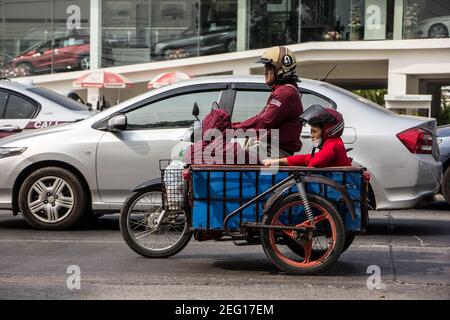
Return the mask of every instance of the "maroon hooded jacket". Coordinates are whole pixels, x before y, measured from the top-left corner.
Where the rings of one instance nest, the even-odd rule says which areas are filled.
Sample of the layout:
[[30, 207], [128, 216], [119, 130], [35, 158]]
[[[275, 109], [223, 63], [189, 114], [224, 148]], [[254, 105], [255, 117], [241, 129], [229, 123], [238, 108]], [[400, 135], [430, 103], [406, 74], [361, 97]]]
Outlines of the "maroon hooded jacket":
[[232, 124], [232, 129], [268, 129], [279, 129], [279, 147], [283, 150], [292, 153], [299, 151], [302, 145], [300, 141], [301, 127], [299, 120], [299, 116], [303, 113], [303, 109], [296, 83], [292, 84], [281, 84], [273, 86], [271, 94], [268, 99], [267, 104], [262, 111], [255, 116], [242, 122], [236, 122]]

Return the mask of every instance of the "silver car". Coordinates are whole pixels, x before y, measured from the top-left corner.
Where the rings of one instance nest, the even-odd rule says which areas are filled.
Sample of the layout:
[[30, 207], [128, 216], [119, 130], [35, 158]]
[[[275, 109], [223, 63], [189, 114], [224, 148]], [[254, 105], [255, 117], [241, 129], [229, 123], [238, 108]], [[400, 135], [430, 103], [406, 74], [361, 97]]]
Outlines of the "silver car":
[[450, 16], [441, 16], [439, 17], [435, 17], [427, 19], [420, 21], [417, 27], [417, 36], [424, 38], [449, 38], [450, 22]]
[[72, 122], [87, 118], [94, 114], [85, 106], [73, 100], [47, 89], [35, 86], [31, 83], [24, 83], [6, 80], [0, 80], [0, 139], [23, 131], [43, 128], [63, 123]]
[[[117, 213], [132, 188], [149, 179], [159, 177], [159, 159], [170, 158], [175, 146], [190, 144], [189, 127], [193, 124], [192, 107], [196, 101], [200, 110], [200, 118], [207, 114], [214, 100], [232, 115], [232, 121], [240, 121], [256, 114], [265, 104], [270, 91], [262, 76], [223, 76], [193, 79], [150, 91], [82, 121], [17, 135], [0, 141], [0, 209], [12, 209], [13, 213], [21, 212], [29, 223], [36, 228], [53, 229], [63, 229], [72, 226], [86, 213]], [[438, 161], [435, 119], [400, 116], [354, 94], [327, 83], [305, 79], [298, 83], [304, 109], [314, 104], [331, 106], [343, 113], [346, 125], [343, 136], [347, 148], [352, 148], [349, 154], [354, 160], [368, 168], [371, 174], [371, 205], [379, 209], [411, 208], [423, 198], [434, 194], [439, 185], [442, 173], [441, 165]], [[308, 128], [304, 127], [301, 137], [303, 144], [302, 153], [309, 153], [312, 148]]]

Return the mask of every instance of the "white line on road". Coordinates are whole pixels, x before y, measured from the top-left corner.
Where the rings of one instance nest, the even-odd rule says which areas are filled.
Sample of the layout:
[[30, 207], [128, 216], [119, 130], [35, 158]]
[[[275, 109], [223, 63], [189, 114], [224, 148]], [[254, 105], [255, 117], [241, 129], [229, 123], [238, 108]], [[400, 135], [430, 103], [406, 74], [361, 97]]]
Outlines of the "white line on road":
[[419, 237], [417, 236], [415, 236], [413, 237], [419, 241], [421, 246], [424, 247], [425, 247], [424, 241]]

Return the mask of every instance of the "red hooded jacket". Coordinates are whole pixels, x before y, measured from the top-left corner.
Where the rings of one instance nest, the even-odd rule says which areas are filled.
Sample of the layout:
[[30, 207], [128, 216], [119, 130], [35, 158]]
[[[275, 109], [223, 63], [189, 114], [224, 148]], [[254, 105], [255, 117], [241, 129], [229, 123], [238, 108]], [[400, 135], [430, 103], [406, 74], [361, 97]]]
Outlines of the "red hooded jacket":
[[232, 124], [232, 129], [268, 129], [279, 129], [279, 147], [283, 150], [293, 153], [299, 151], [301, 148], [300, 136], [302, 128], [298, 117], [303, 113], [303, 109], [296, 83], [293, 84], [281, 84], [273, 86], [271, 94], [268, 99], [267, 104], [262, 111], [255, 116], [242, 122], [236, 122]]
[[344, 144], [340, 137], [326, 140], [323, 144], [321, 149], [312, 156], [311, 154], [303, 155], [296, 155], [287, 157], [288, 165], [291, 166], [323, 167], [330, 167], [351, 166], [352, 159], [347, 157]]

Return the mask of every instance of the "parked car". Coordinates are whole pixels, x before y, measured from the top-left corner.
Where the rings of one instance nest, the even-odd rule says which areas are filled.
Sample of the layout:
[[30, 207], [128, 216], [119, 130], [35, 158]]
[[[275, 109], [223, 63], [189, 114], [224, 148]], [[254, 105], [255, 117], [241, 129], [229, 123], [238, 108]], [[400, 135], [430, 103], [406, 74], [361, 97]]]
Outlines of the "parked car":
[[417, 27], [417, 33], [419, 37], [430, 38], [449, 38], [450, 22], [450, 15], [448, 16], [435, 17], [428, 19], [420, 21]]
[[[222, 76], [218, 77], [195, 78], [153, 90], [124, 102], [82, 121], [14, 136], [0, 141], [0, 209], [12, 209], [14, 213], [22, 212], [26, 220], [34, 227], [46, 229], [64, 229], [74, 225], [86, 212], [107, 213], [118, 212], [131, 189], [148, 179], [160, 177], [159, 159], [171, 158], [171, 151], [177, 146], [187, 147], [191, 143], [188, 131], [193, 122], [192, 109], [194, 101], [199, 105], [201, 119], [210, 111], [213, 100], [232, 115], [232, 121], [240, 121], [258, 113], [265, 104], [270, 92], [262, 76]], [[370, 198], [372, 206], [381, 209], [412, 208], [423, 198], [434, 194], [439, 186], [442, 168], [438, 161], [438, 149], [436, 137], [436, 123], [434, 119], [398, 115], [352, 93], [327, 83], [304, 79], [298, 83], [304, 109], [314, 104], [331, 106], [343, 113], [346, 125], [343, 136], [346, 146], [353, 149], [348, 153], [355, 161], [369, 169], [371, 176]], [[301, 137], [303, 143], [302, 154], [312, 150], [309, 128], [304, 128]]]
[[443, 176], [441, 184], [441, 191], [446, 201], [450, 204], [450, 125], [444, 125], [446, 126], [441, 126], [437, 128], [437, 135], [439, 146], [440, 155], [438, 160], [441, 161], [443, 169]]
[[[90, 37], [85, 35], [81, 36], [73, 36], [61, 37], [54, 40], [43, 41], [35, 45], [18, 56], [12, 59], [8, 66], [13, 72], [17, 72], [19, 76], [28, 76], [52, 71], [87, 70], [90, 68]], [[113, 66], [112, 53], [111, 49], [107, 46], [103, 46], [103, 66]]]
[[52, 126], [58, 124], [77, 121], [95, 114], [89, 111], [87, 107], [73, 100], [58, 94], [48, 89], [37, 87], [30, 83], [22, 83], [14, 81], [4, 80], [0, 80], [0, 139], [20, 132]]
[[217, 53], [236, 52], [236, 29], [231, 26], [216, 26], [212, 24], [207, 28], [200, 30], [200, 37], [198, 28], [189, 28], [179, 34], [177, 38], [158, 42], [151, 50], [151, 58], [155, 60], [167, 60], [179, 58], [193, 57]]
[[6, 69], [7, 64], [11, 59], [12, 61], [12, 57], [7, 54], [3, 53], [0, 53], [0, 78], [8, 76], [7, 75], [7, 67]]

